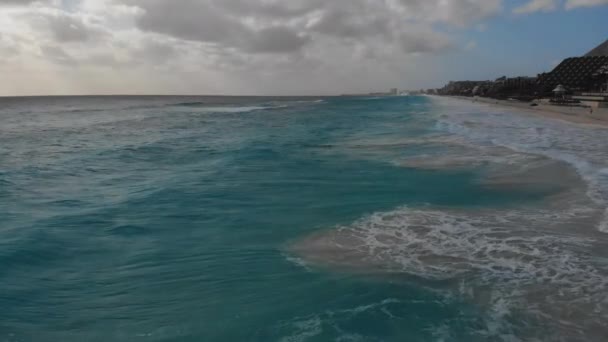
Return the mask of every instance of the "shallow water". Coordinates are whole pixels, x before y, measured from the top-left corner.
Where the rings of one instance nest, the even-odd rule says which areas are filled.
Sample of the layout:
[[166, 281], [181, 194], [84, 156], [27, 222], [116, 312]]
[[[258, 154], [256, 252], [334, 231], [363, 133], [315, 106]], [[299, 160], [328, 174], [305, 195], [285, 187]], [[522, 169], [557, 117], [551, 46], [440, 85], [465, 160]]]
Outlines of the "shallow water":
[[404, 341], [603, 341], [608, 329], [608, 235], [601, 232], [608, 223], [608, 131], [519, 114], [458, 101], [420, 97], [367, 98], [96, 97], [0, 99], [0, 339], [11, 341]]

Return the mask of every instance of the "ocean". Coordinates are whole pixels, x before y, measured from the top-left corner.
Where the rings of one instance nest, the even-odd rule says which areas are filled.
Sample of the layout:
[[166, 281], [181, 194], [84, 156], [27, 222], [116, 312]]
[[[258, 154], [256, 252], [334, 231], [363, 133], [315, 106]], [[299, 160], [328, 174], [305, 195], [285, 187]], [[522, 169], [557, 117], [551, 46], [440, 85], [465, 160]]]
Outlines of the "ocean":
[[462, 100], [416, 96], [395, 97], [63, 97], [0, 98], [0, 341], [303, 341], [606, 341], [608, 334], [608, 129], [574, 124]]

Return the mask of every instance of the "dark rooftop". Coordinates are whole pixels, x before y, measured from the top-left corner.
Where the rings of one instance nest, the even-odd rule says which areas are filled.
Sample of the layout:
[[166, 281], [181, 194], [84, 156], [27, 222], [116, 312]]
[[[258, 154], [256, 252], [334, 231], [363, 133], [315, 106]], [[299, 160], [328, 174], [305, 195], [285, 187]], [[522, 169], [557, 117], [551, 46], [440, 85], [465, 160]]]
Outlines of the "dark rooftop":
[[606, 41], [595, 48], [586, 54], [585, 57], [602, 56], [608, 56], [608, 40], [606, 40]]
[[568, 58], [561, 63], [550, 73], [539, 75], [539, 82], [546, 88], [553, 88], [558, 85], [561, 84], [571, 89], [585, 89], [589, 87], [595, 73], [600, 69], [608, 65], [608, 55], [604, 56], [591, 56]]

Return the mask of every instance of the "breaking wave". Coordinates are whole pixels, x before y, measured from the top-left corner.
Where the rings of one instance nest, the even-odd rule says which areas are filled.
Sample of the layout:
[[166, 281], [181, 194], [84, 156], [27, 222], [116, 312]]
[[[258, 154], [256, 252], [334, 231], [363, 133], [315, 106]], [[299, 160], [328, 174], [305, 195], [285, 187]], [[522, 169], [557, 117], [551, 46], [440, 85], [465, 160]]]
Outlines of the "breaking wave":
[[243, 113], [271, 109], [278, 108], [276, 107], [254, 106], [205, 106], [201, 103], [191, 103], [186, 105], [182, 104], [177, 106], [188, 107], [191, 110], [195, 108], [197, 112], [210, 113]]
[[485, 310], [493, 325], [505, 325], [495, 331], [502, 333], [525, 328], [511, 323], [519, 314], [553, 327], [563, 336], [575, 337], [578, 331], [583, 330], [603, 334], [608, 333], [605, 323], [608, 319], [608, 266], [606, 261], [597, 260], [590, 252], [598, 248], [597, 241], [591, 238], [569, 233], [567, 229], [592, 218], [581, 218], [580, 210], [557, 213], [552, 210], [468, 211], [462, 210], [427, 208], [417, 209], [404, 207], [393, 211], [374, 214], [350, 225], [316, 234], [298, 242], [291, 247], [292, 251], [312, 264], [364, 273], [397, 274], [428, 282], [429, 286], [475, 303]]
[[[608, 210], [608, 177], [605, 172], [608, 168], [608, 128], [594, 127], [510, 112], [497, 108], [481, 105], [462, 104], [458, 101], [441, 99], [438, 103], [445, 106], [442, 110], [451, 114], [438, 114], [436, 130], [449, 133], [462, 137], [478, 145], [489, 144], [504, 147], [516, 152], [539, 155], [567, 163], [573, 166], [587, 183], [587, 195], [602, 210]], [[601, 221], [597, 228], [601, 231], [608, 223], [608, 214], [605, 220]]]
[[[479, 185], [502, 191], [510, 191], [521, 188], [544, 194], [542, 201], [501, 208], [402, 207], [391, 211], [375, 213], [350, 224], [319, 232], [290, 245], [291, 252], [301, 258], [308, 267], [321, 267], [359, 273], [398, 276], [467, 302], [474, 303], [484, 312], [485, 322], [476, 334], [484, 340], [515, 341], [526, 340], [579, 341], [600, 340], [608, 334], [608, 251], [605, 247], [608, 241], [608, 211], [608, 130], [516, 114], [485, 107], [463, 106], [448, 100], [448, 107], [438, 106], [433, 134], [407, 138], [385, 136], [366, 141], [354, 139], [338, 145], [344, 153], [382, 159], [403, 167], [432, 170], [474, 170], [479, 172]], [[449, 339], [449, 331], [438, 326], [435, 332], [438, 338]], [[532, 326], [545, 327], [536, 332]], [[403, 153], [409, 149], [417, 153]]]
[[167, 105], [170, 106], [174, 106], [191, 107], [199, 107], [207, 105], [205, 102], [181, 102], [183, 103], [178, 103]]
[[308, 316], [298, 317], [277, 323], [272, 329], [282, 336], [278, 341], [285, 342], [293, 342], [308, 341], [313, 338], [321, 336], [331, 336], [334, 341], [381, 341], [379, 339], [367, 336], [363, 333], [352, 332], [352, 328], [347, 327], [351, 324], [351, 322], [371, 314], [371, 315], [380, 316], [387, 320], [399, 318], [397, 313], [390, 312], [394, 307], [406, 304], [404, 301], [392, 298], [388, 298], [380, 301], [355, 307], [332, 310]]

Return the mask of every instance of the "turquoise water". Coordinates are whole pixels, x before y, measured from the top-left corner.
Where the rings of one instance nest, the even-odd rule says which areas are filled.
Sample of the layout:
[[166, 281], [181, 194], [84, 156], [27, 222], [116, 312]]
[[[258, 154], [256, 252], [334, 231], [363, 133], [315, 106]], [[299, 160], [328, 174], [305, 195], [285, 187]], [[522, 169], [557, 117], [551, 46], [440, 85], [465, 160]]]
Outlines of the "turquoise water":
[[[459, 126], [441, 116], [452, 111], [452, 104], [421, 97], [367, 98], [79, 97], [0, 99], [0, 339], [10, 341], [511, 341], [548, 336], [554, 332], [552, 312], [529, 316], [525, 304], [503, 310], [495, 305], [514, 300], [506, 295], [489, 300], [463, 294], [473, 291], [488, 293], [506, 281], [510, 289], [530, 285], [531, 275], [503, 272], [496, 278], [441, 270], [443, 278], [401, 262], [399, 267], [386, 267], [399, 252], [370, 264], [366, 258], [336, 249], [326, 261], [302, 246], [310, 236], [334, 232], [341, 227], [366, 227], [365, 220], [377, 214], [412, 216], [407, 210], [440, 210], [472, 213], [494, 211], [525, 207], [547, 212], [546, 200], [559, 194], [563, 186], [487, 186], [482, 179], [496, 169], [494, 158], [504, 158], [503, 151], [483, 153], [449, 139], [462, 136], [470, 145], [488, 147], [500, 143], [456, 129], [476, 127], [469, 120], [485, 110], [456, 108], [455, 113], [473, 114]], [[573, 255], [554, 269], [586, 266], [589, 279], [599, 287], [582, 291], [590, 303], [607, 294], [602, 247], [607, 242], [591, 220], [603, 210], [600, 195], [581, 195], [581, 202], [594, 198], [599, 210], [580, 218], [590, 226], [580, 237], [563, 232], [539, 233], [529, 239], [568, 237], [568, 244], [552, 241], [547, 253]], [[586, 327], [577, 321], [574, 335], [597, 341], [606, 331], [602, 323]], [[421, 166], [420, 160], [441, 161], [441, 157], [463, 155], [464, 161]], [[550, 280], [536, 283], [551, 292], [564, 291], [559, 282]], [[594, 309], [599, 320], [607, 313], [605, 305]], [[560, 279], [576, 279], [581, 274], [569, 273]], [[591, 151], [588, 164], [601, 159]], [[496, 240], [475, 239], [496, 247]], [[445, 250], [451, 250], [455, 242], [446, 241]], [[502, 171], [516, 162], [499, 164]], [[526, 156], [539, 151], [516, 152]], [[604, 137], [604, 130], [592, 132]]]

